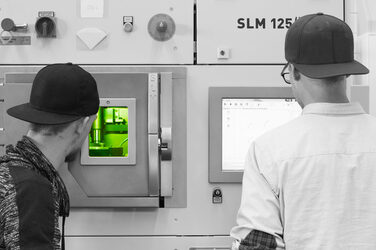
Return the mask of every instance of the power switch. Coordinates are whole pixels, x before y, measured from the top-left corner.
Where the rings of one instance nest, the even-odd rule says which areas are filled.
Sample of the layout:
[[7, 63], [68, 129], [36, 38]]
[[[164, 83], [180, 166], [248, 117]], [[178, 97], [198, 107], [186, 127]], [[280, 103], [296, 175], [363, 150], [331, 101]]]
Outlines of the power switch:
[[221, 189], [220, 188], [216, 188], [213, 190], [212, 197], [212, 203], [215, 204], [219, 204], [223, 202], [223, 198]]
[[35, 24], [35, 28], [37, 35], [38, 38], [56, 38], [56, 24], [55, 15], [53, 11], [39, 11], [37, 20]]

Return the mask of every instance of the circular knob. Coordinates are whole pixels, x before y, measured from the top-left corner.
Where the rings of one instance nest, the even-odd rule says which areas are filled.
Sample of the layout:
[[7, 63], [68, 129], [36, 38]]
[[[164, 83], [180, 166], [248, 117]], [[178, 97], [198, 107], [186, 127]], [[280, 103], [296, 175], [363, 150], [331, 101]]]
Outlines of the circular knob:
[[168, 40], [174, 35], [176, 26], [174, 20], [169, 15], [165, 14], [157, 14], [150, 19], [148, 25], [148, 31], [152, 38], [158, 41], [166, 41]]
[[131, 23], [127, 22], [125, 24], [124, 22], [123, 28], [125, 32], [131, 32], [133, 29], [133, 25]]
[[4, 31], [11, 31], [15, 30], [15, 26], [16, 26], [13, 20], [9, 18], [4, 18], [1, 23], [1, 26]]
[[37, 33], [38, 37], [49, 37], [54, 36], [55, 24], [53, 20], [49, 17], [40, 17], [35, 24], [35, 29]]
[[168, 27], [168, 25], [166, 21], [160, 21], [156, 28], [158, 32], [162, 33], [167, 31]]

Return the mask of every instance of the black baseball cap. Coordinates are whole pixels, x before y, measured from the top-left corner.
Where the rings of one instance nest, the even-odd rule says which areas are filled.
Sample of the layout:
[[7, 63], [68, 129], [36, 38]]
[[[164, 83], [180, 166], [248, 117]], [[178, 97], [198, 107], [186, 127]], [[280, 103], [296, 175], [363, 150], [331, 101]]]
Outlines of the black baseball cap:
[[99, 106], [99, 97], [95, 79], [86, 71], [79, 66], [71, 63], [64, 64], [52, 64], [43, 68], [37, 73], [33, 83], [29, 102], [27, 103], [15, 106], [6, 111], [11, 116], [32, 123], [50, 125], [54, 125], [68, 123], [79, 119], [82, 117], [89, 116], [97, 113]]
[[286, 34], [285, 43], [285, 57], [288, 62], [293, 64], [301, 73], [311, 78], [324, 78], [342, 75], [351, 75], [366, 74], [370, 72], [366, 67], [354, 59], [354, 49], [353, 34], [349, 26], [343, 21], [333, 16], [320, 13], [303, 16], [293, 23]]

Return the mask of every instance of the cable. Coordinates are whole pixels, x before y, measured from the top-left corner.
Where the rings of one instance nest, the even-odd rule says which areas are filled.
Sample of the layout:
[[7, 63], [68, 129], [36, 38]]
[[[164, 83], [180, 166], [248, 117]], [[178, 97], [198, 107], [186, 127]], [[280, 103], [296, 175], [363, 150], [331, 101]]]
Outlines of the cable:
[[121, 146], [126, 142], [128, 141], [128, 138], [127, 138], [119, 145]]

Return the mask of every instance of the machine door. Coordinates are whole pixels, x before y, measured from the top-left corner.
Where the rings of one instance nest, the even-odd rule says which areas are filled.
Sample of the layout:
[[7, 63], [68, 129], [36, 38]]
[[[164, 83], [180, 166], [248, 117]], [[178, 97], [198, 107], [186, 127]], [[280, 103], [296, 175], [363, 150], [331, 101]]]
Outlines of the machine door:
[[[158, 206], [159, 192], [159, 150], [158, 146], [159, 132], [159, 92], [160, 78], [158, 73], [97, 73], [93, 75], [97, 82], [100, 99], [100, 106], [97, 118], [85, 143], [83, 144], [80, 157], [76, 157], [74, 162], [69, 163], [68, 172], [62, 172], [63, 178], [74, 191], [74, 195], [80, 194], [90, 198], [111, 197], [127, 197], [131, 200], [140, 201], [143, 205]], [[85, 205], [86, 201], [78, 197], [73, 201], [76, 206]]]
[[[106, 72], [92, 73], [97, 82], [100, 99], [100, 107], [97, 118], [92, 127], [91, 131], [78, 156], [65, 167], [60, 168], [59, 171], [69, 191], [72, 207], [159, 207], [164, 198], [172, 198], [166, 202], [176, 202], [172, 194], [172, 161], [181, 161], [179, 157], [171, 157], [172, 117], [172, 103], [173, 88], [171, 73], [133, 72]], [[28, 101], [32, 83], [36, 73], [21, 72], [23, 73], [5, 73], [4, 81], [5, 109]], [[6, 115], [4, 128], [6, 136], [5, 144], [14, 144], [27, 130], [28, 124]], [[179, 105], [175, 109], [180, 110]]]

